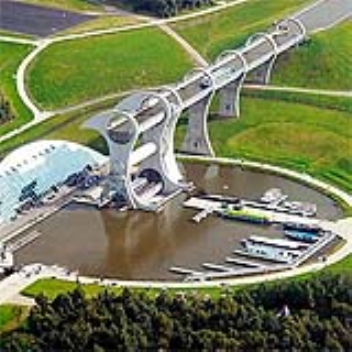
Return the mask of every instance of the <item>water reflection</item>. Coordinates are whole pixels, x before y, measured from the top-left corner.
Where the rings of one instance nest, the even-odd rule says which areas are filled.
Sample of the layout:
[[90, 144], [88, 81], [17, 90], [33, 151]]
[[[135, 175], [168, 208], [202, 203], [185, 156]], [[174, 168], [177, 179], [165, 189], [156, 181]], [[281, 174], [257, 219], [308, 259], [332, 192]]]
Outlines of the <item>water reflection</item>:
[[[39, 225], [38, 228], [43, 234], [36, 242], [20, 251], [17, 256], [18, 261], [25, 263], [32, 262], [55, 263], [79, 270], [81, 274], [132, 279], [167, 279], [176, 278], [168, 270], [171, 266], [178, 265], [199, 269], [202, 262], [209, 261], [221, 263], [238, 245], [240, 239], [253, 234], [265, 234], [274, 237], [282, 236], [277, 230], [258, 227], [236, 222], [226, 221], [213, 217], [208, 218], [198, 224], [189, 221], [195, 211], [185, 209], [181, 206], [184, 196], [180, 196], [169, 203], [162, 212], [156, 214], [134, 211], [119, 213], [111, 209], [99, 211], [92, 208], [70, 207]], [[249, 198], [257, 198], [269, 188], [280, 187], [292, 199], [312, 202], [318, 204], [318, 216], [332, 219], [340, 216], [340, 211], [332, 200], [314, 190], [280, 177], [243, 170], [239, 168], [187, 164], [183, 167], [188, 179], [192, 179], [197, 186], [210, 192], [228, 194]]]

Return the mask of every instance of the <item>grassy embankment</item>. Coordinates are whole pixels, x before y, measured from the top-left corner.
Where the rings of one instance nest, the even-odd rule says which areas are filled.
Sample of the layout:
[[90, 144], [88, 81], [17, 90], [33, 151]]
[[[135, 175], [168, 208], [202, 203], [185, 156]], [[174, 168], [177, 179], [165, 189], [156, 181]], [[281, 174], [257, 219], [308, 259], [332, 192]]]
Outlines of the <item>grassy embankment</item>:
[[[277, 96], [285, 96], [287, 101], [269, 99], [270, 94], [266, 92], [261, 92], [259, 97], [245, 97], [242, 102], [242, 114], [239, 119], [213, 120], [209, 123], [212, 143], [217, 155], [230, 157], [243, 158], [282, 166], [306, 173], [331, 183], [347, 191], [352, 191], [352, 111], [351, 100], [342, 99], [334, 101], [318, 97], [316, 99], [306, 100], [304, 104], [297, 102], [300, 95], [296, 94], [286, 95], [281, 93]], [[184, 132], [184, 126], [180, 126], [177, 140], [179, 144]], [[320, 104], [329, 108], [318, 107], [314, 104]]]
[[[285, 102], [267, 101], [260, 99], [250, 99], [252, 101], [244, 100], [243, 109], [243, 118], [237, 123], [230, 121], [214, 121], [210, 123], [211, 140], [218, 155], [250, 159], [275, 164], [305, 172], [331, 182], [348, 191], [352, 191], [352, 125], [351, 114], [343, 113], [305, 106], [300, 104], [289, 104]], [[334, 126], [339, 123], [339, 127]]]
[[102, 110], [109, 108], [116, 103], [117, 99], [114, 99], [109, 99], [95, 106], [88, 108], [80, 109], [80, 111], [58, 115], [38, 125], [27, 130], [19, 135], [0, 143], [0, 158], [4, 156], [21, 145], [34, 141], [42, 139], [64, 139], [82, 143], [95, 148], [100, 151], [105, 151], [105, 143], [98, 137], [96, 133], [86, 130], [80, 129], [81, 124], [91, 116]]
[[191, 44], [202, 55], [210, 59], [214, 59], [219, 53], [226, 49], [234, 48], [243, 43], [249, 35], [253, 34], [258, 31], [264, 30], [276, 20], [283, 18], [287, 15], [293, 13], [298, 9], [312, 2], [308, 0], [252, 0], [247, 3], [241, 4], [212, 14], [178, 22], [173, 24], [173, 28]]
[[[41, 279], [37, 281], [23, 290], [22, 294], [28, 297], [32, 297], [33, 298], [40, 294], [45, 294], [49, 299], [53, 299], [60, 294], [69, 292], [75, 289], [77, 286], [76, 282], [55, 279], [49, 278], [51, 279]], [[123, 289], [123, 286], [109, 286], [111, 287], [95, 284], [79, 284], [80, 286], [88, 297], [92, 297], [105, 290], [108, 290], [117, 294], [120, 294]], [[182, 292], [189, 293], [194, 292], [208, 294], [216, 298], [222, 290], [218, 287], [203, 287], [194, 289], [191, 286], [183, 289], [168, 289], [174, 293]], [[163, 289], [157, 288], [130, 288], [135, 291], [147, 291], [148, 295], [155, 296]]]
[[11, 330], [18, 327], [18, 326], [26, 317], [29, 311], [28, 307], [14, 305], [6, 304], [4, 305], [0, 305], [0, 333], [3, 332]]
[[74, 34], [93, 31], [105, 29], [110, 29], [115, 27], [119, 27], [141, 23], [141, 21], [135, 17], [129, 16], [120, 16], [104, 15], [100, 15], [98, 18], [87, 21], [65, 30], [58, 33], [54, 36], [61, 36], [70, 34]]
[[17, 92], [15, 77], [18, 66], [22, 60], [33, 48], [29, 45], [21, 45], [17, 44], [0, 42], [0, 90], [8, 102], [10, 102], [15, 119], [0, 126], [0, 136], [31, 120], [32, 116], [31, 112], [26, 107], [21, 100]]
[[283, 57], [278, 63], [273, 75], [273, 84], [287, 86], [305, 87], [317, 89], [346, 90], [352, 90], [352, 25], [352, 21], [348, 21], [327, 31], [319, 33], [313, 36], [311, 41], [304, 45], [298, 50], [293, 51]]
[[28, 74], [28, 86], [34, 100], [42, 107], [46, 109], [56, 109], [65, 107], [113, 93], [117, 93], [133, 89], [163, 84], [177, 80], [191, 68], [191, 60], [179, 45], [158, 29], [152, 28], [129, 32], [64, 42], [54, 44], [38, 56], [30, 67]]

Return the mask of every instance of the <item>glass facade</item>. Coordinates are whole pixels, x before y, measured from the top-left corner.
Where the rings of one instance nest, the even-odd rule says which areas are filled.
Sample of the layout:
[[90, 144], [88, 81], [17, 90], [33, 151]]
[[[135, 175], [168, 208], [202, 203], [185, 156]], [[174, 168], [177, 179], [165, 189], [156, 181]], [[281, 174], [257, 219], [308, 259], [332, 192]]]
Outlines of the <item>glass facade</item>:
[[7, 156], [0, 164], [0, 223], [10, 221], [16, 217], [17, 209], [26, 202], [35, 202], [39, 200], [41, 196], [50, 190], [53, 186], [60, 186], [69, 176], [82, 170], [88, 165], [93, 166], [100, 165], [107, 161], [107, 158], [93, 150], [75, 143], [60, 141], [39, 141], [24, 146], [16, 150]]

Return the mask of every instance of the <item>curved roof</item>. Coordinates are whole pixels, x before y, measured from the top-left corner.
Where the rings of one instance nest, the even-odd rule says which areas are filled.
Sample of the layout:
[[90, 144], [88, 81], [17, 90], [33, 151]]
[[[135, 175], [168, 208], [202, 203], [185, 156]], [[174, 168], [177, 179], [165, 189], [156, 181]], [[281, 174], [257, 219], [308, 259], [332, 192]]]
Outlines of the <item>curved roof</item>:
[[38, 141], [23, 146], [17, 149], [4, 158], [0, 163], [0, 223], [11, 219], [16, 213], [16, 209], [21, 203], [21, 194], [23, 197], [23, 190], [29, 187], [33, 189], [37, 195], [43, 194], [53, 186], [63, 182], [70, 175], [82, 170], [88, 165], [95, 166], [106, 162], [106, 157], [99, 153], [89, 148], [75, 143], [64, 141]]

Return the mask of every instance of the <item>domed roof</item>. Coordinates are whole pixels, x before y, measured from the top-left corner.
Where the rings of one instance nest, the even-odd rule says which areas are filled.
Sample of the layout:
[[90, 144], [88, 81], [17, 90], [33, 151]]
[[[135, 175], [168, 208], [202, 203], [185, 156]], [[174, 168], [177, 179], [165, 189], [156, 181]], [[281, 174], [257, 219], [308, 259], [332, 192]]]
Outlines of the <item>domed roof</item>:
[[35, 194], [40, 195], [44, 193], [54, 186], [64, 181], [69, 176], [84, 169], [88, 165], [93, 166], [100, 165], [108, 160], [101, 154], [87, 147], [75, 143], [64, 141], [36, 141], [35, 142], [22, 146], [9, 154], [0, 163], [0, 223], [11, 219], [16, 213], [16, 209], [23, 201], [23, 193], [26, 188], [35, 191]]

